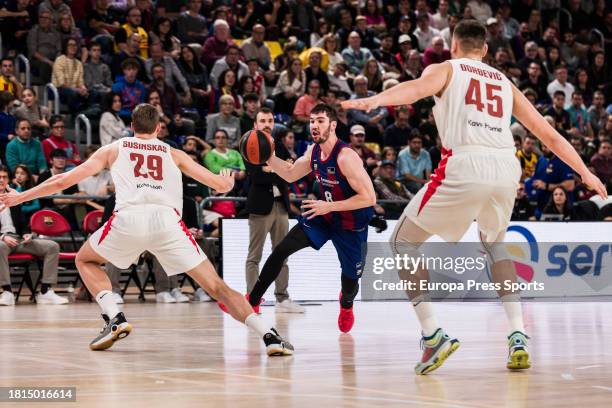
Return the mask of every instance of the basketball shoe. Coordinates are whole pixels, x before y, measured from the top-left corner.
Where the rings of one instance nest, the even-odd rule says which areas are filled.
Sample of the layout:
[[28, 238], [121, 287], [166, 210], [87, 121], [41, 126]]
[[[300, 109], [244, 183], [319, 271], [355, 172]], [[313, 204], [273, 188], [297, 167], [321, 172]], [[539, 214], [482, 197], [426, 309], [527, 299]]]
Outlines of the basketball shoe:
[[132, 330], [132, 325], [128, 323], [123, 313], [119, 312], [112, 320], [104, 313], [102, 316], [106, 324], [99, 334], [90, 344], [90, 350], [104, 350], [109, 348], [113, 345], [115, 341], [122, 339], [128, 336]]
[[[261, 298], [258, 304], [252, 307], [255, 313], [260, 314], [260, 305], [266, 300], [263, 298]], [[227, 308], [223, 303], [219, 302], [217, 302], [218, 307], [225, 313], [229, 313], [228, 309]], [[248, 302], [249, 300], [249, 294], [245, 294], [245, 297]]]
[[421, 342], [421, 346], [423, 353], [421, 360], [416, 365], [414, 369], [416, 374], [423, 375], [428, 373], [440, 367], [447, 358], [461, 345], [457, 339], [452, 339], [439, 327], [434, 334], [429, 337], [422, 337]]
[[293, 355], [294, 347], [288, 342], [282, 338], [274, 328], [271, 328], [269, 332], [265, 334], [263, 338], [268, 356], [286, 356]]
[[338, 318], [338, 326], [340, 331], [344, 333], [348, 333], [353, 327], [355, 318], [354, 319], [353, 307], [347, 308], [342, 308], [342, 291], [339, 298], [340, 304], [340, 310]]
[[515, 331], [508, 337], [509, 347], [509, 351], [507, 363], [507, 369], [526, 369], [530, 368], [531, 364], [529, 359], [529, 355], [527, 347], [527, 340], [530, 337], [519, 331]]

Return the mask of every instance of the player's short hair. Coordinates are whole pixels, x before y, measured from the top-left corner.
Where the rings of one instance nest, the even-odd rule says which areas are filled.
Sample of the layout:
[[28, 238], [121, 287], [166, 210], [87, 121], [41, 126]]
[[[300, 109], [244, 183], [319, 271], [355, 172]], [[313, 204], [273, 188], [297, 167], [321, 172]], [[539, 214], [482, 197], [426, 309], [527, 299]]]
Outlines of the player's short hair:
[[452, 37], [457, 39], [459, 46], [463, 52], [469, 52], [473, 50], [479, 50], [483, 49], [486, 40], [487, 30], [483, 24], [476, 20], [469, 19], [460, 21], [456, 26]]
[[269, 108], [264, 106], [259, 109], [258, 110], [255, 116], [255, 119], [261, 113], [274, 115], [273, 111]]
[[337, 116], [336, 112], [334, 108], [327, 104], [322, 103], [319, 103], [311, 110], [311, 114], [324, 113], [326, 114], [330, 121], [330, 122], [337, 121]]
[[157, 110], [153, 105], [145, 103], [137, 105], [133, 112], [132, 117], [132, 124], [135, 134], [149, 134], [153, 133], [156, 129], [159, 123], [159, 114]]

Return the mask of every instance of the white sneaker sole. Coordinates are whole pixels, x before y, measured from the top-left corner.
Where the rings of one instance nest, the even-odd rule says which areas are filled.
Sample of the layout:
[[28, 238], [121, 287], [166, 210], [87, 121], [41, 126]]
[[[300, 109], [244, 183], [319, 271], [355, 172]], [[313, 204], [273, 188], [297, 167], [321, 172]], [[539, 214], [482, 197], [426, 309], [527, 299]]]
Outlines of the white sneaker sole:
[[273, 344], [266, 347], [267, 355], [271, 357], [276, 356], [289, 356], [293, 355], [293, 351], [289, 349], [283, 347], [279, 344]]
[[128, 336], [131, 332], [133, 328], [131, 324], [127, 322], [120, 324], [116, 331], [110, 333], [105, 337], [101, 339], [96, 343], [93, 343], [89, 346], [91, 350], [97, 350], [95, 351], [105, 350], [111, 347], [115, 342]]
[[36, 302], [37, 304], [46, 305], [63, 305], [71, 303], [66, 299], [66, 301], [65, 302], [49, 300], [50, 299], [40, 299], [36, 298]]

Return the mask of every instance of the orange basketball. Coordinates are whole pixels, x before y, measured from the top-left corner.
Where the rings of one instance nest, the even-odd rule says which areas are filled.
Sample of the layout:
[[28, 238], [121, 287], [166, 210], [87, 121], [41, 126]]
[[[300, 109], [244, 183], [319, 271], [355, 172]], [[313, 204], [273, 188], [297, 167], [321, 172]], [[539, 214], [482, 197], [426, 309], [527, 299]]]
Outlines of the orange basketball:
[[275, 147], [273, 138], [265, 132], [258, 130], [252, 130], [245, 133], [241, 138], [239, 144], [239, 150], [245, 160], [250, 163], [256, 165], [260, 165], [266, 162], [271, 156]]

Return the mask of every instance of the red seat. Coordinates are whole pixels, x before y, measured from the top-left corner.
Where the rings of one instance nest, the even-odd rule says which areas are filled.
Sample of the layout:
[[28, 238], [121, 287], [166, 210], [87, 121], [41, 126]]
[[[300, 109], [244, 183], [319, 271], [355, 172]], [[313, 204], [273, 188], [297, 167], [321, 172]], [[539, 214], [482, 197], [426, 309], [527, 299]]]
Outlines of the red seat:
[[46, 209], [38, 211], [32, 215], [30, 222], [32, 232], [42, 235], [57, 237], [71, 232], [71, 227], [65, 218], [60, 214], [54, 211]]
[[95, 210], [88, 213], [85, 217], [83, 221], [83, 230], [86, 234], [90, 234], [96, 231], [101, 225], [104, 212], [101, 210]]
[[35, 257], [33, 255], [27, 254], [9, 254], [8, 259], [9, 263], [14, 262], [22, 262], [20, 263], [27, 262], [31, 262], [35, 261]]
[[59, 255], [59, 260], [62, 261], [73, 261], [77, 258], [76, 257], [77, 254], [73, 252], [60, 252]]

